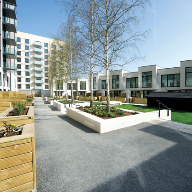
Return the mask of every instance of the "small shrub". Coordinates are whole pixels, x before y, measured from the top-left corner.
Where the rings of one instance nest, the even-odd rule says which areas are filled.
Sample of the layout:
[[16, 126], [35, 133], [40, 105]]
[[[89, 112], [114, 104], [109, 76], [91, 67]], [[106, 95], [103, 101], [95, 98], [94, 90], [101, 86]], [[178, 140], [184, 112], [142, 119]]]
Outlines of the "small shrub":
[[32, 102], [32, 99], [27, 99], [27, 102]]
[[21, 112], [26, 108], [26, 104], [19, 101], [15, 101], [17, 102], [12, 102], [12, 103], [14, 110], [14, 114], [13, 112], [12, 116], [16, 116], [21, 115]]
[[108, 117], [115, 118], [115, 114], [111, 112], [109, 112], [108, 115]]
[[107, 112], [103, 112], [102, 116], [105, 117], [107, 117]]

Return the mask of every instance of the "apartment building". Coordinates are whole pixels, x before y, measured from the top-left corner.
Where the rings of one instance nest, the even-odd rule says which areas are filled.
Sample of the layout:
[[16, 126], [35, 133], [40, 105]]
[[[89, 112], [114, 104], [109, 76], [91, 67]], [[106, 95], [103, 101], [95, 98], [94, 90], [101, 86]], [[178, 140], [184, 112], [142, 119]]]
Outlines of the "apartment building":
[[15, 91], [17, 90], [16, 81], [16, 53], [17, 55], [16, 43], [17, 39], [16, 38], [17, 34], [16, 29], [17, 20], [16, 15], [16, 0], [2, 0], [4, 1], [0, 1], [0, 51], [0, 91]]
[[49, 51], [51, 47], [53, 40], [53, 39], [48, 38], [17, 31], [17, 87], [19, 91], [23, 91], [26, 93], [32, 93], [41, 94], [45, 96], [49, 96], [50, 94], [49, 88], [48, 71], [49, 71], [48, 58]]
[[[180, 67], [166, 68], [162, 68], [156, 65], [151, 65], [147, 66], [139, 67], [137, 72], [130, 72], [122, 70], [115, 70], [110, 72], [109, 79], [110, 95], [113, 97], [120, 96], [121, 93], [126, 93], [126, 98], [128, 102], [130, 97], [137, 96], [137, 92], [141, 96], [139, 97], [144, 98], [151, 92], [192, 92], [192, 60], [180, 61]], [[105, 74], [101, 74], [95, 73], [93, 76], [93, 91], [94, 95], [97, 93], [101, 93], [102, 96], [106, 96], [106, 78]], [[80, 84], [80, 80], [72, 82], [77, 84], [78, 88]], [[89, 89], [84, 92], [90, 92], [90, 86]], [[90, 80], [89, 82], [87, 78], [87, 84], [89, 84]], [[71, 91], [68, 91], [69, 96]], [[71, 87], [68, 85], [68, 89]], [[77, 90], [77, 93], [81, 90]]]

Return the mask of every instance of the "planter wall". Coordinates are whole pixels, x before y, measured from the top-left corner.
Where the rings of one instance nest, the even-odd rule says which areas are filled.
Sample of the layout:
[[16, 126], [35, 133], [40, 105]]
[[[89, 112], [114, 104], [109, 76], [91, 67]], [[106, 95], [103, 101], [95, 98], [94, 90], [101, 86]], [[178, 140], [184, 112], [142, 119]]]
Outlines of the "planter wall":
[[31, 191], [36, 189], [36, 172], [35, 149], [34, 128], [34, 124], [29, 124], [31, 125], [25, 125], [23, 131], [22, 135], [13, 136], [0, 138], [0, 191], [13, 192], [24, 192]]
[[[158, 111], [151, 112], [138, 114], [136, 115], [126, 116], [117, 118], [107, 119], [106, 120], [87, 113], [74, 108], [66, 108], [67, 116], [73, 119], [90, 128], [94, 130], [99, 133], [103, 133], [108, 132], [119, 129], [124, 128], [135, 125], [141, 123], [159, 119], [158, 115]], [[169, 116], [167, 116], [167, 110], [161, 110], [161, 119], [170, 120], [171, 120], [171, 111], [169, 111]]]

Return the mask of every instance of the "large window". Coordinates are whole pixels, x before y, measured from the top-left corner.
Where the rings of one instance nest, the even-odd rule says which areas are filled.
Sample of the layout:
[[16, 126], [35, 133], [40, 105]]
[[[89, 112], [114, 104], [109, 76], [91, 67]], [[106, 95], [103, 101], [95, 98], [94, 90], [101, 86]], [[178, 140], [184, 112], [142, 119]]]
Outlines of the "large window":
[[17, 77], [17, 82], [21, 82], [21, 78], [19, 77]]
[[48, 77], [48, 73], [45, 73], [45, 77]]
[[45, 89], [49, 89], [49, 85], [45, 85]]
[[29, 57], [29, 52], [25, 52], [25, 56], [28, 57]]
[[21, 75], [21, 71], [17, 71], [17, 75]]
[[26, 84], [26, 89], [30, 89], [30, 84]]
[[25, 69], [28, 69], [29, 71], [29, 65], [25, 65]]
[[71, 83], [67, 83], [67, 90], [71, 90]]
[[48, 49], [44, 49], [44, 53], [48, 53]]
[[21, 84], [19, 84], [17, 85], [18, 89], [21, 89]]
[[142, 88], [151, 88], [152, 86], [152, 71], [148, 72], [142, 72]]
[[21, 49], [21, 44], [17, 44], [17, 49]]
[[113, 75], [112, 78], [112, 89], [119, 88], [119, 75]]
[[48, 59], [48, 55], [44, 55], [44, 59]]
[[29, 44], [29, 39], [25, 39], [25, 44]]
[[30, 78], [25, 78], [25, 82], [30, 82]]
[[73, 90], [77, 90], [77, 83], [73, 83]]
[[44, 43], [44, 47], [48, 47], [48, 43]]
[[143, 98], [147, 98], [145, 97], [153, 91], [143, 91]]
[[46, 67], [45, 66], [44, 71], [48, 71], [48, 67]]
[[94, 77], [93, 80], [93, 89], [96, 89], [96, 77]]
[[21, 56], [21, 51], [17, 51], [17, 55]]
[[25, 63], [29, 63], [29, 59], [27, 58], [25, 58]]
[[17, 62], [21, 62], [21, 58], [19, 57], [17, 57]]
[[21, 38], [19, 37], [17, 37], [17, 42], [21, 42]]
[[29, 71], [25, 71], [25, 76], [30, 76], [30, 72]]
[[48, 83], [48, 79], [45, 79], [45, 83]]
[[29, 46], [25, 45], [25, 50], [29, 50]]
[[126, 88], [138, 88], [138, 77], [135, 77], [131, 78], [127, 78], [126, 81]]
[[21, 69], [21, 64], [17, 64], [17, 69]]
[[192, 67], [187, 67], [186, 70], [186, 86], [192, 86]]
[[179, 87], [180, 85], [180, 74], [171, 74], [169, 75], [162, 75], [161, 78], [161, 87]]
[[86, 81], [80, 81], [80, 90], [86, 90]]
[[140, 91], [131, 91], [131, 97], [137, 97], [137, 93], [140, 93]]
[[48, 65], [48, 61], [44, 61], [44, 65]]
[[106, 89], [106, 80], [102, 80], [102, 89]]

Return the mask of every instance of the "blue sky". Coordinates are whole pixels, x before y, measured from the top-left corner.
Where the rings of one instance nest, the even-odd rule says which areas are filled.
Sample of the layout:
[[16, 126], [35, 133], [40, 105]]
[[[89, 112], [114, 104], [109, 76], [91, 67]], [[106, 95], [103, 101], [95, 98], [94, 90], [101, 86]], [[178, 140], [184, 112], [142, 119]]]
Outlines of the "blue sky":
[[[152, 65], [156, 64], [163, 68], [179, 67], [180, 61], [192, 59], [192, 11], [191, 13], [192, 1], [190, 0], [152, 0], [152, 6], [146, 8], [146, 12], [144, 17], [141, 17], [139, 30], [144, 30], [151, 29], [151, 35], [146, 39], [145, 43], [140, 45], [140, 51], [142, 56], [146, 55], [145, 60], [141, 61], [141, 60], [125, 66], [123, 68], [124, 70], [133, 71], [137, 71], [140, 66]], [[57, 4], [52, 0], [17, 0], [17, 30], [23, 32], [37, 35], [51, 38], [57, 34], [58, 28], [61, 23], [65, 22], [66, 14], [64, 10]]]

